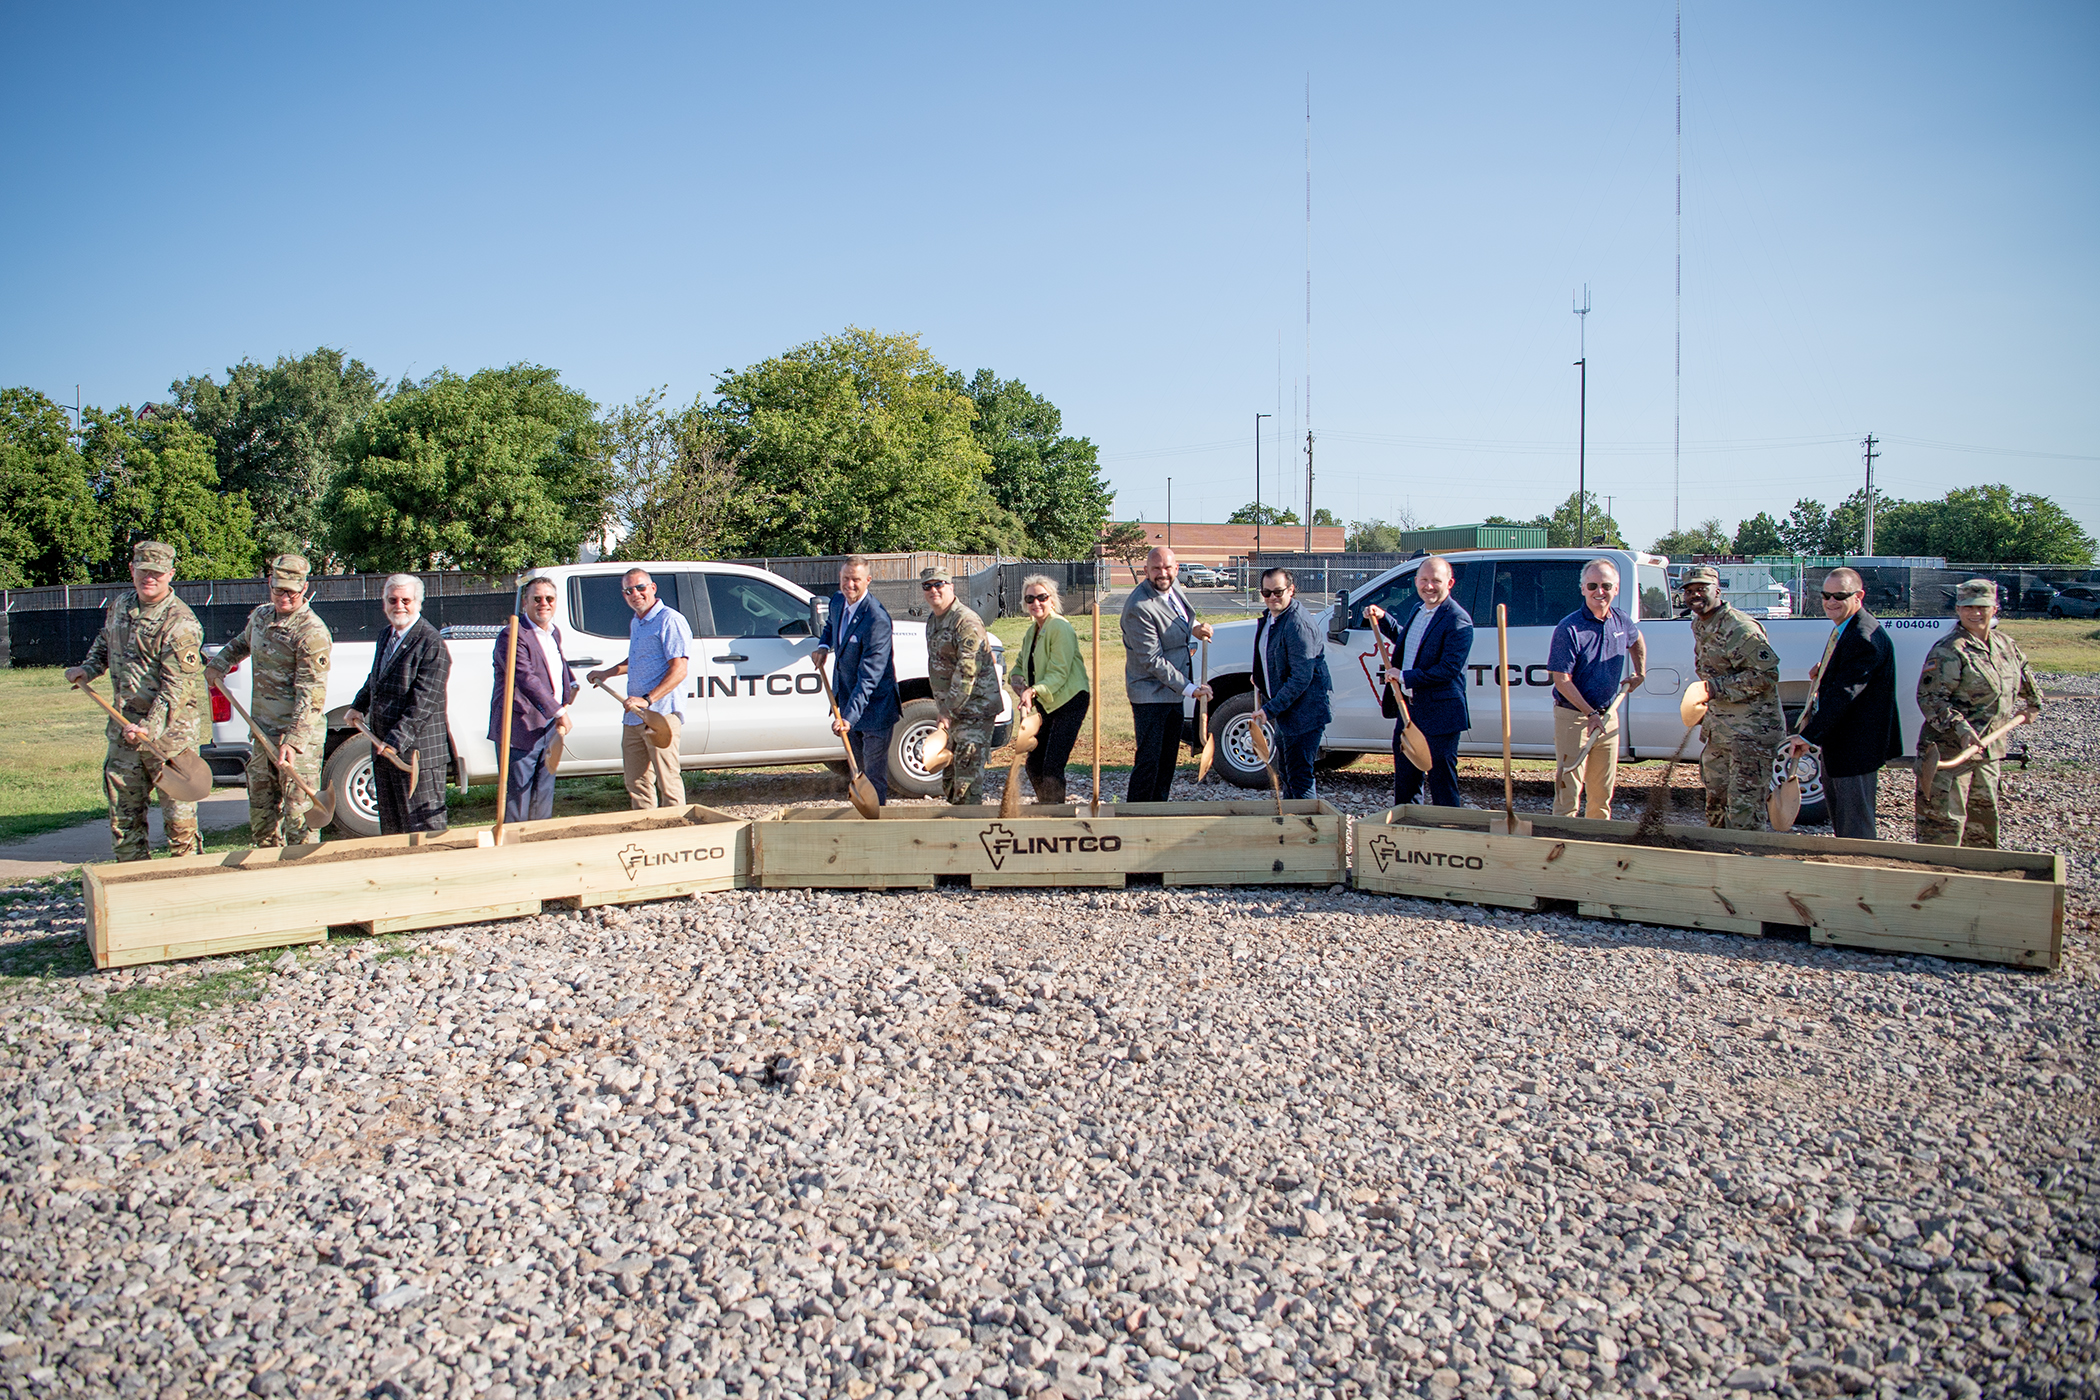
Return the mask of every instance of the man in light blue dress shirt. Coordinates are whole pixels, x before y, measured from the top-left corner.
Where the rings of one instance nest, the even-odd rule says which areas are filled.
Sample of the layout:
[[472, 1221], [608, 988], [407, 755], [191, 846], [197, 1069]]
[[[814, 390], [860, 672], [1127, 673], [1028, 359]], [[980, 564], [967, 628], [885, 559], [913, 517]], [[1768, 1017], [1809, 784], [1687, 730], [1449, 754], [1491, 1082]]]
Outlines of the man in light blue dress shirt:
[[[644, 569], [630, 569], [622, 579], [623, 597], [633, 611], [628, 658], [616, 666], [589, 673], [593, 685], [611, 676], [627, 675], [628, 687], [622, 733], [623, 774], [632, 809], [683, 806], [686, 800], [679, 760], [682, 713], [680, 689], [689, 672], [692, 632], [683, 614], [659, 601], [654, 580]], [[670, 718], [674, 742], [660, 749], [651, 744], [641, 715], [652, 710]]]

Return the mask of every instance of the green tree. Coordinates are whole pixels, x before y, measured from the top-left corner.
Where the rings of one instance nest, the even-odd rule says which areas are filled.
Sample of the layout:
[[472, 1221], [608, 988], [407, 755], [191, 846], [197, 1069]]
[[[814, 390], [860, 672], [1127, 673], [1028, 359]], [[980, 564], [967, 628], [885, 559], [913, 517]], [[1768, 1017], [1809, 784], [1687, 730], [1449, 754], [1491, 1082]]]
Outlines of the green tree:
[[1709, 518], [1690, 529], [1670, 532], [1657, 539], [1651, 547], [1652, 552], [1676, 559], [1694, 555], [1725, 554], [1730, 552], [1731, 538], [1719, 518]]
[[1227, 523], [1273, 525], [1295, 525], [1301, 523], [1295, 511], [1270, 504], [1251, 502], [1232, 512], [1228, 517]]
[[92, 408], [86, 412], [82, 448], [91, 489], [106, 526], [100, 558], [90, 567], [97, 578], [110, 580], [126, 578], [132, 546], [144, 539], [162, 540], [176, 548], [176, 575], [185, 578], [237, 578], [254, 574], [259, 558], [254, 515], [243, 492], [222, 490], [209, 443], [176, 411], [134, 413], [126, 406], [110, 412]]
[[376, 374], [362, 363], [326, 346], [297, 359], [282, 357], [268, 367], [245, 359], [227, 370], [224, 385], [208, 374], [176, 381], [169, 386], [177, 407], [212, 445], [222, 489], [245, 491], [256, 513], [259, 533], [275, 547], [301, 549], [321, 563], [326, 553], [321, 505], [336, 469], [338, 442], [376, 406], [381, 386]]
[[[977, 410], [971, 433], [991, 458], [987, 485], [991, 500], [1018, 520], [1026, 539], [1014, 547], [1047, 558], [1081, 558], [1091, 549], [1108, 517], [1114, 493], [1101, 478], [1096, 447], [1089, 439], [1063, 436], [1061, 412], [1018, 380], [1001, 380], [989, 369], [979, 369], [966, 385], [958, 372], [950, 374], [950, 386], [968, 395]], [[985, 517], [979, 532], [1002, 523], [998, 517]]]
[[1830, 532], [1830, 515], [1820, 502], [1801, 497], [1796, 501], [1791, 511], [1777, 526], [1782, 547], [1785, 552], [1813, 556], [1831, 553], [1824, 547]]
[[1352, 522], [1345, 538], [1345, 550], [1352, 552], [1377, 553], [1398, 552], [1402, 547], [1400, 538], [1405, 527], [1376, 518], [1370, 520]]
[[1312, 524], [1316, 527], [1333, 527], [1340, 526], [1344, 523], [1329, 509], [1324, 507], [1315, 508], [1313, 515]]
[[1137, 563], [1150, 552], [1149, 535], [1140, 521], [1115, 523], [1107, 529], [1100, 543], [1100, 547], [1103, 557], [1123, 563], [1130, 572], [1135, 583], [1137, 576]]
[[1877, 550], [1887, 554], [1944, 556], [1951, 562], [1989, 564], [2029, 563], [2042, 565], [2079, 566], [2092, 564], [2096, 544], [2071, 515], [2046, 496], [2016, 492], [2000, 484], [1954, 489], [1938, 502], [1898, 503], [1898, 509], [1882, 508], [1877, 514]]
[[350, 567], [365, 570], [461, 568], [491, 577], [573, 559], [582, 541], [601, 534], [612, 507], [613, 478], [591, 399], [562, 385], [555, 370], [524, 364], [463, 377], [444, 369], [419, 382], [406, 381], [343, 438], [341, 466], [322, 505], [333, 547]]
[[1785, 551], [1780, 524], [1767, 513], [1762, 511], [1750, 518], [1739, 522], [1732, 545], [1732, 552], [1739, 555], [1752, 556], [1777, 554]]
[[971, 432], [976, 407], [914, 335], [890, 335], [850, 328], [718, 379], [716, 401], [701, 415], [735, 467], [737, 484], [729, 535], [745, 554], [809, 554], [970, 548], [980, 540], [989, 517], [979, 504], [992, 458]]
[[1607, 545], [1616, 545], [1622, 537], [1617, 522], [1605, 512], [1596, 492], [1584, 492], [1571, 494], [1548, 515], [1527, 523], [1547, 526], [1550, 547], [1589, 547], [1600, 535]]
[[[620, 531], [619, 556], [629, 559], [702, 559], [736, 551], [724, 547], [736, 477], [719, 443], [707, 427], [699, 403], [673, 414], [661, 408], [665, 390], [658, 388], [605, 416], [604, 434], [615, 483], [607, 532]], [[604, 541], [609, 555], [613, 541]]]
[[23, 587], [90, 581], [106, 554], [108, 530], [106, 516], [90, 487], [85, 462], [71, 439], [71, 425], [63, 409], [41, 393], [27, 388], [0, 389], [0, 587]]

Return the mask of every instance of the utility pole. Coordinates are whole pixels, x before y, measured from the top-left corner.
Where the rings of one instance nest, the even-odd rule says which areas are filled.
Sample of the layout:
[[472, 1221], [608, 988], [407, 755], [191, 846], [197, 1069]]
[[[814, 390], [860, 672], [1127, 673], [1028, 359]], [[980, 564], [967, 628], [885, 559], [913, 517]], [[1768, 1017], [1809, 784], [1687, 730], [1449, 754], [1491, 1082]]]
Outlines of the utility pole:
[[1167, 532], [1166, 543], [1170, 550], [1172, 546], [1172, 528], [1173, 522], [1172, 497], [1172, 477], [1168, 476], [1166, 480], [1167, 484]]
[[1305, 550], [1309, 555], [1313, 548], [1313, 451], [1312, 408], [1312, 192], [1310, 80], [1308, 71], [1305, 88], [1305, 246], [1306, 257], [1305, 288], [1305, 459], [1306, 463]]
[[1580, 357], [1575, 364], [1580, 372], [1579, 407], [1577, 521], [1575, 539], [1578, 547], [1587, 547], [1586, 520], [1586, 318], [1592, 309], [1589, 294], [1589, 285], [1584, 284], [1580, 304], [1573, 307], [1573, 312], [1578, 316]]
[[1870, 434], [1863, 443], [1866, 470], [1865, 477], [1865, 512], [1863, 554], [1868, 557], [1875, 556], [1875, 506], [1873, 480], [1874, 463], [1880, 454], [1875, 450], [1879, 441]]
[[1615, 525], [1613, 517], [1613, 504], [1614, 496], [1607, 494], [1607, 506], [1606, 521]]
[[1272, 415], [1257, 412], [1254, 416], [1255, 470], [1255, 500], [1254, 505], [1255, 535], [1254, 554], [1258, 556], [1261, 551], [1261, 534], [1262, 510], [1260, 497], [1261, 473], [1261, 436], [1259, 422]]

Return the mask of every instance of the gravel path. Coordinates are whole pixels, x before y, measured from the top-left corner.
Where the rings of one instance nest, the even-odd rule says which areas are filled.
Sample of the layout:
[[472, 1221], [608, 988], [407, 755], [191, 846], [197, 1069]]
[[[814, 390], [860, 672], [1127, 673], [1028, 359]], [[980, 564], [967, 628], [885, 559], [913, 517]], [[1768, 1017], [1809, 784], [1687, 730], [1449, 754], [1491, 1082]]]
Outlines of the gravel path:
[[[2092, 956], [2090, 836], [2063, 969], [2054, 975], [1330, 892], [735, 894], [329, 945], [282, 956], [7, 982], [0, 1066], [0, 1388], [17, 1395], [809, 1396], [1696, 1395], [2100, 1395], [2095, 1298], [2099, 962]], [[2048, 762], [2013, 780], [2008, 844], [2037, 844], [2094, 804], [2093, 773]], [[10, 966], [72, 955], [79, 901], [21, 889], [0, 910]], [[1327, 794], [1376, 811], [1382, 781], [1335, 774]], [[126, 1011], [202, 1000], [174, 1029]], [[1909, 820], [1902, 784], [1884, 787], [1884, 821]]]

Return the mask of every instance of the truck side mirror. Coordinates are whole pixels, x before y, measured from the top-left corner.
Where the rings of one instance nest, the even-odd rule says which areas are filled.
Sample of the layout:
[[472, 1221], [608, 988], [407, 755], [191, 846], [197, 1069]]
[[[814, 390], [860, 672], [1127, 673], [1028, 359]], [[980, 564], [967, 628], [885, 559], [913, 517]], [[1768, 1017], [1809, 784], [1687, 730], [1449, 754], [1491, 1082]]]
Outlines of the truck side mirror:
[[1348, 624], [1350, 601], [1349, 591], [1345, 589], [1337, 591], [1329, 622], [1328, 637], [1331, 642], [1345, 643], [1349, 629]]
[[821, 636], [825, 625], [828, 600], [812, 596], [808, 605], [808, 630], [806, 634], [813, 637]]

